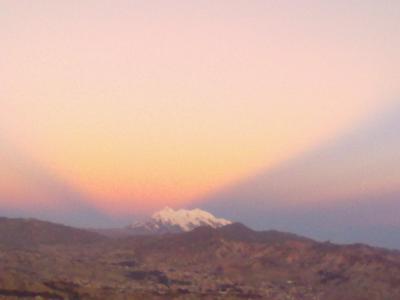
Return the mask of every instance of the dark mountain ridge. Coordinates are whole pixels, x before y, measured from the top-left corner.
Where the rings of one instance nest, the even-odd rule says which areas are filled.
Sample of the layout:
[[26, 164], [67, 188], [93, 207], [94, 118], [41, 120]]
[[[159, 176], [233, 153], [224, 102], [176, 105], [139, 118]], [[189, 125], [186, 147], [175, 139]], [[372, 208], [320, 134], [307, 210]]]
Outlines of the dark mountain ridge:
[[104, 237], [96, 233], [59, 224], [33, 219], [21, 219], [0, 217], [0, 245], [6, 246], [25, 247], [43, 245], [62, 244], [91, 243], [104, 240]]

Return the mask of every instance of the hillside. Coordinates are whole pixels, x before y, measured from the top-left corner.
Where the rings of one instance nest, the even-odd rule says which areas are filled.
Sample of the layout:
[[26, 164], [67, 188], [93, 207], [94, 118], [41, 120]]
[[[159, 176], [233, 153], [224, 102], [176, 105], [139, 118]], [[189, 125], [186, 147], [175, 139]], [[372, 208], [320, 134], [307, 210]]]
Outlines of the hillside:
[[104, 240], [104, 237], [98, 234], [67, 226], [33, 219], [16, 219], [0, 217], [0, 245], [5, 246], [24, 247], [28, 247], [41, 245], [62, 244], [91, 243], [102, 240]]
[[14, 236], [22, 237], [35, 244], [34, 248], [18, 247], [8, 248], [10, 237], [0, 239], [0, 299], [32, 299], [37, 296], [43, 299], [262, 299], [281, 300], [286, 299], [373, 300], [400, 299], [400, 252], [360, 245], [338, 245], [318, 242], [292, 234], [275, 231], [256, 232], [237, 222], [219, 228], [199, 227], [185, 233], [128, 237], [113, 239], [100, 238], [92, 233], [46, 222], [2, 219], [2, 232], [7, 228], [11, 228]]

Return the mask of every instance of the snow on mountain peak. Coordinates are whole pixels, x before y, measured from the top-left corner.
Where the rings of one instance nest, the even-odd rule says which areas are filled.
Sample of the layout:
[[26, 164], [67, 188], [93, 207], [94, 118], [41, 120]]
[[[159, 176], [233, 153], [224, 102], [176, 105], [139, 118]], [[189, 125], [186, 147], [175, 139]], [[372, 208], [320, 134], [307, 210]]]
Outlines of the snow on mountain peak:
[[147, 222], [134, 223], [130, 228], [135, 229], [140, 229], [151, 232], [166, 232], [189, 231], [200, 226], [209, 226], [215, 228], [230, 224], [233, 222], [221, 218], [217, 218], [210, 213], [200, 209], [195, 209], [191, 210], [181, 209], [175, 210], [169, 207], [167, 207], [157, 212], [155, 212]]

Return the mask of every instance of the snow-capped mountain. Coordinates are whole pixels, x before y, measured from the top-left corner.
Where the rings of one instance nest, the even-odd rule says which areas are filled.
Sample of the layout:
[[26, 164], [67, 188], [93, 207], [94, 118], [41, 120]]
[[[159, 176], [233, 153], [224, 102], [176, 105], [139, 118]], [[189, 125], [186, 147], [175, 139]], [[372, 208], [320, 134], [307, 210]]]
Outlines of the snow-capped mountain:
[[216, 228], [233, 223], [225, 219], [215, 217], [210, 213], [200, 209], [195, 209], [191, 210], [181, 209], [175, 210], [166, 206], [166, 208], [153, 214], [149, 220], [142, 222], [137, 222], [132, 224], [127, 228], [138, 234], [154, 234], [171, 233], [186, 232], [200, 226], [208, 226]]

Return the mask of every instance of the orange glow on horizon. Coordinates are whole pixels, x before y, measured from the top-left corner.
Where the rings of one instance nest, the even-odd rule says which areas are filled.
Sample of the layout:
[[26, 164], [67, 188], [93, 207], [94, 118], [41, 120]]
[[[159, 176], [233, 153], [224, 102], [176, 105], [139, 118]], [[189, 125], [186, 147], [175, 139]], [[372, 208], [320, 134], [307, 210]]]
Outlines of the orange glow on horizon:
[[[181, 206], [265, 169], [269, 169], [320, 145], [353, 128], [367, 115], [389, 103], [388, 97], [398, 92], [398, 78], [395, 73], [400, 62], [396, 47], [400, 45], [395, 27], [385, 23], [396, 19], [379, 12], [373, 15], [352, 5], [346, 14], [338, 14], [326, 4], [301, 5], [297, 4], [230, 1], [196, 3], [122, 2], [93, 1], [77, 3], [47, 1], [34, 5], [9, 1], [4, 6], [4, 25], [0, 27], [2, 39], [0, 73], [0, 138], [20, 151], [20, 155], [9, 165], [3, 164], [0, 170], [0, 203], [16, 198], [16, 206], [49, 203], [63, 193], [62, 184], [83, 197], [91, 205], [111, 214], [122, 214], [137, 211], [147, 212], [164, 205]], [[51, 176], [58, 177], [57, 187], [50, 191], [47, 182]], [[33, 167], [24, 161], [27, 156], [36, 163]], [[326, 192], [334, 196], [335, 192], [326, 187]], [[352, 186], [343, 185], [344, 190], [350, 190]], [[0, 164], [3, 147], [0, 143]], [[11, 164], [18, 165], [17, 172]]]

